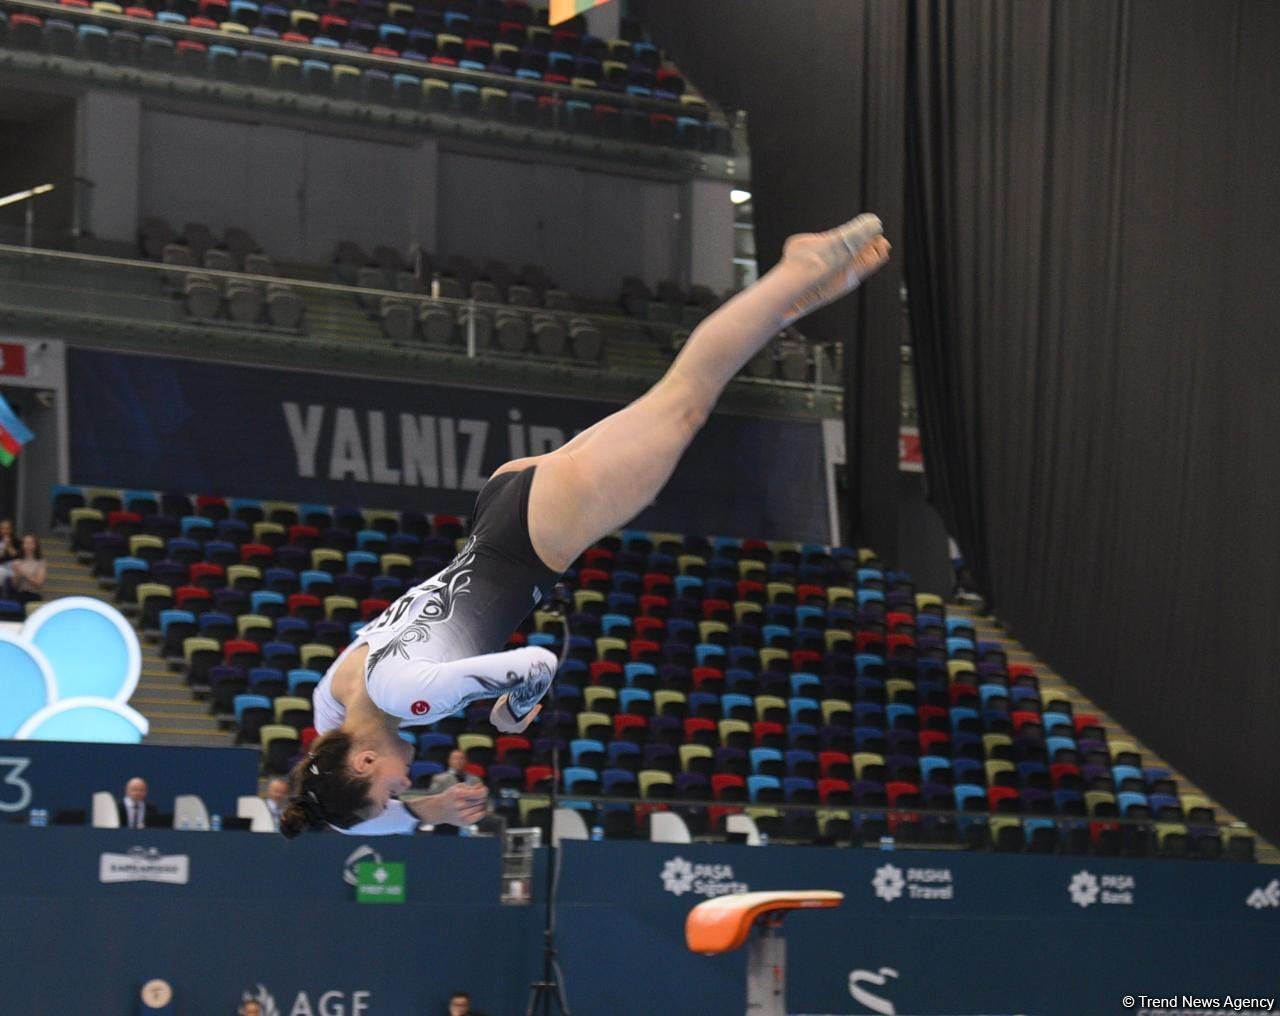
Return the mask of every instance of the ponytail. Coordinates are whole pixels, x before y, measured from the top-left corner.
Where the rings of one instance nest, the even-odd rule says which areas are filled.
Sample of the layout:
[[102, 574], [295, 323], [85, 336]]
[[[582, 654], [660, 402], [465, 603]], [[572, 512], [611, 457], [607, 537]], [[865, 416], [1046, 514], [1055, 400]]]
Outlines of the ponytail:
[[363, 820], [365, 812], [371, 807], [369, 779], [355, 776], [348, 766], [348, 755], [353, 743], [350, 734], [338, 729], [319, 737], [289, 774], [290, 798], [280, 820], [280, 831], [286, 838], [293, 839], [305, 831], [322, 831], [330, 825], [345, 829]]

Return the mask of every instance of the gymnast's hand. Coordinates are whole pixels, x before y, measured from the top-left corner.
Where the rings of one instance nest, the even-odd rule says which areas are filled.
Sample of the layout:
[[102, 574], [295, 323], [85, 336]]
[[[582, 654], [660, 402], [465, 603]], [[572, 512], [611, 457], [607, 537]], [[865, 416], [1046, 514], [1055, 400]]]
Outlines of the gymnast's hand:
[[421, 800], [430, 801], [437, 805], [437, 813], [434, 818], [435, 822], [463, 826], [473, 825], [486, 815], [487, 791], [483, 784], [456, 784], [441, 793]]
[[535, 705], [525, 717], [518, 722], [514, 721], [508, 708], [508, 695], [504, 694], [495, 703], [491, 711], [490, 721], [500, 732], [516, 734], [525, 731], [541, 711], [541, 704]]

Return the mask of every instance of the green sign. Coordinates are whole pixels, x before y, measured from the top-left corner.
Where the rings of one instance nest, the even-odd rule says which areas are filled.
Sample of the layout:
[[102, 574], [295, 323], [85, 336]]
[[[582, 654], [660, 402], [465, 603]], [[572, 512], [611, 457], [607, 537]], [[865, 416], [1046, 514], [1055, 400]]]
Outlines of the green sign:
[[356, 893], [356, 902], [371, 904], [401, 904], [405, 902], [405, 865], [401, 862], [387, 862], [363, 861], [356, 864], [355, 869], [357, 878]]

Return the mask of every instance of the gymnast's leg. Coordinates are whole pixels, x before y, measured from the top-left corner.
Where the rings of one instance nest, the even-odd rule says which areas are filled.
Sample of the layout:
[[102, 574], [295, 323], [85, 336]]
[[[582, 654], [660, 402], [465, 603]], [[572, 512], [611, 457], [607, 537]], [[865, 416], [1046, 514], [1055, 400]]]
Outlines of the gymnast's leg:
[[828, 233], [792, 236], [787, 242], [782, 260], [769, 273], [714, 312], [696, 328], [665, 375], [644, 396], [602, 420], [553, 453], [505, 464], [498, 473], [537, 464], [529, 504], [529, 531], [534, 549], [549, 568], [562, 572], [592, 543], [631, 520], [655, 499], [728, 383], [762, 347], [787, 325], [853, 289], [888, 260], [890, 246], [875, 215], [863, 215]]

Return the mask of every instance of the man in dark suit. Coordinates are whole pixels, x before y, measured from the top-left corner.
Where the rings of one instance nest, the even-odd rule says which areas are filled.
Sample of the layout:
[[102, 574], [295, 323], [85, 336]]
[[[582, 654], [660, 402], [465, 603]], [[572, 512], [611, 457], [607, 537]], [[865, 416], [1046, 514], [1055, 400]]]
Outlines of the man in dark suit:
[[148, 788], [145, 780], [136, 776], [128, 781], [123, 798], [117, 801], [117, 806], [121, 827], [139, 829], [156, 827], [162, 825], [158, 809], [146, 799]]

